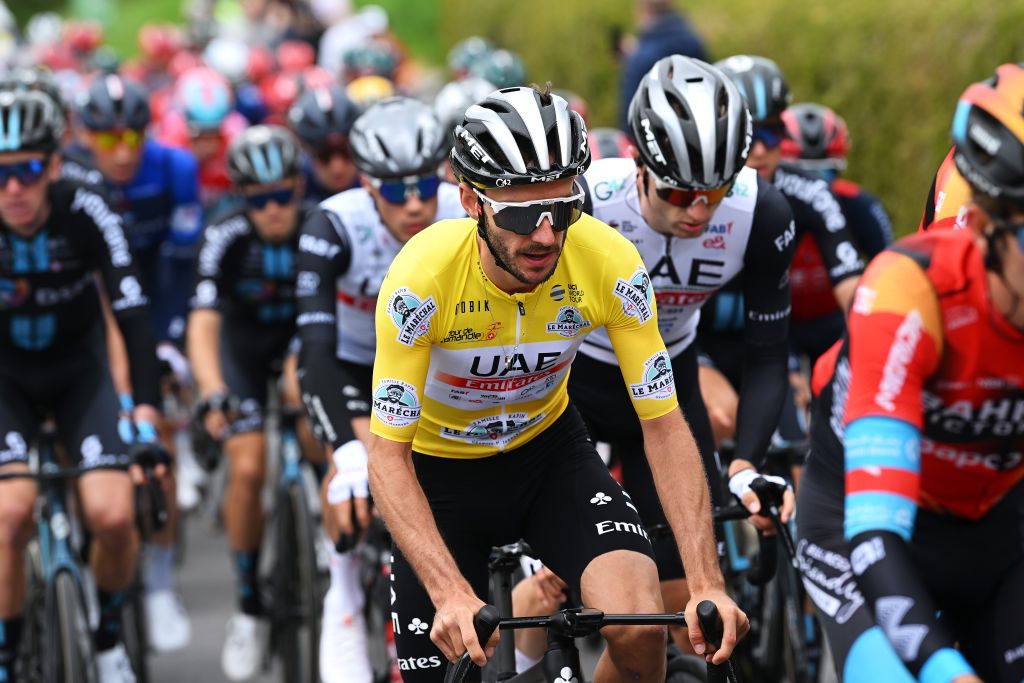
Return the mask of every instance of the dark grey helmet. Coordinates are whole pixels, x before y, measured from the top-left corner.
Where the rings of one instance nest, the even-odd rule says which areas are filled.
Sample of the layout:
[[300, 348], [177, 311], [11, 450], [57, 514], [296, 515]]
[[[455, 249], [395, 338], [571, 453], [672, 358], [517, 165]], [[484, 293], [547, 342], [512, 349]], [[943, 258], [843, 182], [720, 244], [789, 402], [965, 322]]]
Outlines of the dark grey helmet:
[[792, 99], [788, 84], [779, 66], [772, 60], [764, 57], [751, 55], [736, 55], [715, 63], [728, 77], [734, 81], [745, 98], [751, 115], [756, 123], [768, 122], [773, 123], [778, 121]]
[[483, 189], [550, 181], [584, 174], [591, 160], [586, 127], [579, 114], [571, 110], [566, 100], [557, 95], [539, 92], [531, 87], [500, 89], [469, 108], [461, 125], [455, 129], [455, 143], [450, 157], [454, 174], [462, 181]]
[[150, 111], [147, 94], [139, 84], [124, 79], [116, 73], [96, 76], [87, 91], [83, 92], [77, 104], [78, 114], [85, 127], [91, 130], [110, 130], [121, 127], [137, 130], [144, 130], [150, 122]]
[[641, 161], [665, 183], [689, 188], [708, 188], [721, 187], [732, 181], [743, 167], [750, 149], [752, 127], [750, 114], [736, 85], [720, 70], [700, 60], [674, 55], [659, 60], [643, 78], [630, 104], [628, 119]]
[[341, 87], [334, 85], [327, 88], [313, 88], [304, 92], [289, 110], [288, 119], [293, 132], [306, 144], [316, 145], [335, 135], [339, 135], [347, 137], [359, 113], [358, 106], [350, 100]]
[[300, 173], [300, 147], [292, 133], [283, 127], [274, 125], [256, 125], [248, 128], [237, 135], [230, 144], [227, 153], [227, 169], [232, 182], [237, 186], [275, 183], [295, 177]]
[[356, 167], [367, 176], [380, 179], [392, 179], [435, 172], [447, 149], [444, 132], [437, 118], [429, 106], [412, 98], [402, 97], [393, 97], [372, 105], [356, 120], [350, 132], [349, 141]]

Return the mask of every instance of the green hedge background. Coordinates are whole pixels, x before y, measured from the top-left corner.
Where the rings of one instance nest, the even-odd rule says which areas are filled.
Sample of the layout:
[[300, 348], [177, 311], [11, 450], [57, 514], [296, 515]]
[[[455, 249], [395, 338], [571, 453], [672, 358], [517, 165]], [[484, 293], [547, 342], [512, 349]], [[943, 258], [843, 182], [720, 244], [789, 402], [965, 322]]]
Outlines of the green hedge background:
[[[787, 75], [795, 101], [817, 101], [835, 108], [848, 122], [854, 139], [848, 175], [882, 198], [900, 235], [915, 230], [933, 172], [948, 149], [948, 131], [957, 97], [969, 83], [987, 77], [998, 63], [1024, 60], [1024, 0], [677, 0], [716, 59], [739, 53], [763, 54], [776, 60]], [[574, 90], [590, 103], [592, 126], [615, 124], [619, 70], [611, 49], [612, 30], [633, 31], [633, 0], [515, 0], [506, 3], [483, 0], [354, 0], [357, 7], [374, 1], [389, 10], [392, 28], [419, 60], [441, 66], [448, 48], [466, 35], [483, 35], [523, 55], [531, 81]], [[110, 42], [123, 57], [134, 52], [138, 28], [143, 21], [180, 19], [183, 0], [116, 0], [116, 21], [106, 30]], [[22, 21], [32, 12], [64, 4], [68, 0], [16, 0], [10, 5]]]
[[[847, 175], [881, 197], [892, 216], [895, 229], [900, 235], [915, 230], [933, 173], [948, 149], [948, 132], [957, 98], [970, 82], [987, 77], [999, 63], [1024, 59], [1024, 2], [1017, 0], [691, 0], [677, 3], [703, 36], [714, 60], [738, 53], [760, 54], [775, 59], [788, 77], [795, 101], [817, 101], [832, 107], [846, 119], [854, 141]], [[509, 4], [466, 0], [443, 0], [441, 40], [446, 47], [466, 35], [481, 34], [520, 52], [527, 65], [529, 79], [580, 92], [591, 105], [591, 126], [615, 124], [619, 70], [610, 49], [612, 28], [633, 29], [632, 4], [629, 0], [520, 0]]]

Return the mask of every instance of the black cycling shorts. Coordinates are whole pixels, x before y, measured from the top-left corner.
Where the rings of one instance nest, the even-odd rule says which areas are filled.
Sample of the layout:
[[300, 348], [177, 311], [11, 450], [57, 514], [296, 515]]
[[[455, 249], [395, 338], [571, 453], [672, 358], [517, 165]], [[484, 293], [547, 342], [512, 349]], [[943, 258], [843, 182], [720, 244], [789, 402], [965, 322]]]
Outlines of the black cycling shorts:
[[[619, 367], [577, 353], [569, 379], [569, 393], [595, 440], [608, 442], [612, 447], [613, 456], [621, 462], [623, 485], [632, 498], [643, 521], [646, 525], [667, 524], [643, 446], [643, 436], [639, 420], [629, 399]], [[712, 429], [699, 389], [695, 345], [691, 346], [672, 359], [673, 373], [680, 404], [700, 452], [706, 473], [713, 485], [709, 486], [712, 506], [721, 506], [724, 497]], [[653, 543], [661, 580], [682, 578], [685, 574], [676, 542], [671, 538], [656, 538]]]
[[[916, 567], [959, 644], [962, 652], [984, 681], [995, 683], [1018, 683], [1024, 679], [1024, 619], [1020, 618], [1024, 600], [1024, 482], [978, 522], [918, 509], [910, 550]], [[849, 546], [843, 534], [844, 492], [842, 479], [809, 467], [801, 481], [797, 507], [798, 557], [805, 587], [827, 634], [840, 680], [846, 683], [912, 680], [876, 623], [851, 571]]]
[[0, 357], [0, 465], [15, 462], [28, 462], [28, 449], [44, 419], [52, 415], [56, 421], [59, 441], [63, 443], [71, 459], [86, 468], [115, 464], [126, 456], [127, 448], [118, 434], [119, 405], [110, 370], [104, 335], [104, 326], [96, 325], [75, 349], [67, 349], [58, 354], [48, 353], [42, 358], [33, 353], [9, 352]]
[[[356, 438], [352, 426], [352, 420], [370, 416], [372, 397], [372, 365], [362, 365], [335, 358], [342, 382], [336, 389], [340, 396], [340, 400], [326, 401], [321, 398], [307, 380], [308, 370], [301, 367], [302, 362], [300, 359], [299, 379], [301, 392], [314, 433], [320, 441], [329, 444], [335, 443], [344, 444]], [[331, 407], [338, 412], [333, 419], [329, 413]]]
[[[414, 467], [438, 528], [460, 570], [481, 599], [488, 601], [488, 556], [492, 547], [525, 539], [541, 560], [578, 593], [582, 572], [594, 558], [613, 550], [629, 550], [653, 557], [648, 537], [632, 502], [613, 479], [595, 449], [576, 410], [570, 405], [560, 418], [530, 442], [509, 452], [479, 459], [454, 459], [413, 453]], [[442, 680], [447, 662], [428, 636], [436, 609], [400, 550], [396, 549], [392, 569], [392, 619], [400, 667], [405, 683], [423, 683]]]
[[229, 427], [231, 434], [262, 431], [264, 426], [264, 412], [268, 398], [268, 382], [279, 375], [284, 359], [294, 351], [294, 331], [289, 325], [280, 328], [240, 323], [225, 317], [222, 323], [220, 354], [222, 375], [230, 393], [239, 399], [239, 414]]

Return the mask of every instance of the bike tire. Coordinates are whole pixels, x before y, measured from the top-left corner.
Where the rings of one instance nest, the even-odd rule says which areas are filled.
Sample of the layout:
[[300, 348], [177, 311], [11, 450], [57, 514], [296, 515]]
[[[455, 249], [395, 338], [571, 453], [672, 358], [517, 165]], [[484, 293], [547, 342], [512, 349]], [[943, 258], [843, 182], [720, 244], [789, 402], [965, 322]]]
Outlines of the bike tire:
[[59, 571], [53, 581], [50, 608], [51, 637], [56, 636], [60, 641], [51, 645], [48, 658], [50, 662], [45, 679], [48, 683], [98, 683], [93, 642], [85, 601], [80, 584], [69, 571]]
[[273, 595], [277, 649], [281, 662], [281, 680], [285, 683], [319, 683], [319, 625], [321, 601], [319, 592], [320, 578], [316, 563], [313, 522], [301, 483], [295, 483], [281, 490], [276, 511], [276, 558], [274, 572]]
[[137, 576], [122, 609], [123, 641], [131, 666], [136, 678], [137, 683], [149, 683], [150, 677], [148, 662], [148, 651], [149, 647], [144, 588], [140, 578]]

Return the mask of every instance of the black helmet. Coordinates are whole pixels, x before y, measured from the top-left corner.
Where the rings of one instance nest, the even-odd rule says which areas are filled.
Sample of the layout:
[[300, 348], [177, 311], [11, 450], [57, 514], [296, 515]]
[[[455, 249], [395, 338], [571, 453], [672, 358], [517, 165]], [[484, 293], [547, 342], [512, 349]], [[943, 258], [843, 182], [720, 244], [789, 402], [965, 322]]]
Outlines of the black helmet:
[[144, 130], [150, 122], [150, 110], [146, 93], [140, 85], [124, 79], [118, 74], [98, 75], [79, 100], [77, 109], [82, 122], [86, 128], [93, 130], [109, 130], [122, 127], [135, 130]]
[[394, 97], [374, 104], [360, 116], [352, 127], [349, 139], [356, 167], [364, 174], [379, 179], [398, 178], [435, 172], [447, 149], [444, 133], [438, 120], [429, 106], [412, 98]]
[[308, 145], [315, 146], [335, 135], [348, 136], [359, 113], [358, 108], [338, 85], [333, 85], [328, 88], [315, 88], [305, 91], [298, 99], [289, 111], [288, 117], [291, 128], [298, 138]]
[[51, 98], [40, 92], [24, 90], [1, 90], [0, 95], [0, 152], [41, 152], [45, 154], [51, 153], [57, 149], [64, 127], [63, 117]]
[[227, 151], [227, 169], [232, 182], [237, 186], [275, 183], [297, 176], [300, 172], [300, 149], [295, 137], [284, 127], [273, 125], [256, 125], [248, 128], [237, 135], [231, 142]]
[[791, 97], [785, 77], [776, 63], [768, 58], [750, 55], [735, 55], [714, 64], [733, 80], [745, 98], [751, 115], [755, 123], [779, 121], [782, 113], [790, 103]]
[[751, 117], [736, 85], [720, 70], [700, 60], [674, 55], [659, 60], [642, 79], [629, 107], [628, 121], [642, 163], [667, 184], [691, 188], [718, 188], [730, 183], [744, 166], [751, 145]]
[[1024, 209], [1024, 134], [1024, 64], [1003, 64], [997, 68], [995, 75], [986, 80], [969, 86], [960, 98], [952, 125], [952, 135], [955, 146], [954, 160], [958, 170], [975, 191], [996, 199], [1004, 199]]
[[516, 87], [492, 92], [487, 98], [467, 108], [463, 123], [455, 128], [455, 143], [450, 156], [453, 172], [462, 181], [483, 189], [549, 181], [584, 174], [591, 160], [585, 124], [579, 114], [571, 110], [565, 98], [526, 87]]

